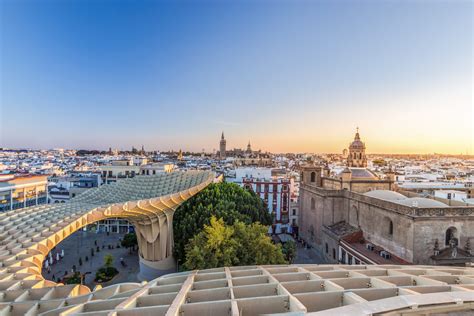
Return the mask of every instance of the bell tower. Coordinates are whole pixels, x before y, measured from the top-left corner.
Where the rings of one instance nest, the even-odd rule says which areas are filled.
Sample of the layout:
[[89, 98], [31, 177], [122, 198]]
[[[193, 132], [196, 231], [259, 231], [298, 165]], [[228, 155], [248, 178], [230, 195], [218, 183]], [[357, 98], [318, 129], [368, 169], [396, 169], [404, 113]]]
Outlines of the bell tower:
[[322, 182], [321, 175], [322, 170], [321, 166], [317, 165], [314, 164], [302, 166], [301, 170], [300, 179], [301, 183], [307, 185], [312, 185], [320, 187], [322, 186]]
[[347, 163], [348, 167], [353, 167], [366, 168], [367, 166], [367, 158], [365, 152], [366, 146], [365, 148], [365, 143], [362, 142], [360, 138], [359, 132], [359, 128], [357, 127], [356, 133], [354, 139], [354, 141], [350, 144], [349, 149], [349, 154], [347, 159]]
[[226, 141], [224, 137], [224, 132], [222, 132], [219, 149], [219, 158], [223, 160], [226, 159]]

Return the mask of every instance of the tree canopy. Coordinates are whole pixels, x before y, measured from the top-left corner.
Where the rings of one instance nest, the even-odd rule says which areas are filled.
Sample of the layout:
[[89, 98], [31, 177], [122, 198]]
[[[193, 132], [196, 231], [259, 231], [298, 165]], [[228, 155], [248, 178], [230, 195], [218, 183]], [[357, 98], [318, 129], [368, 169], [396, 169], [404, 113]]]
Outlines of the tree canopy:
[[114, 259], [112, 255], [110, 254], [106, 254], [104, 257], [104, 266], [108, 268], [108, 267], [112, 267]]
[[222, 218], [218, 219], [212, 215], [209, 225], [205, 225], [203, 230], [192, 239], [190, 241], [186, 247], [186, 260], [184, 263], [184, 269], [205, 269], [225, 266], [246, 265], [277, 264], [288, 263], [285, 259], [280, 245], [274, 245], [271, 240], [267, 235], [268, 228], [258, 223], [246, 224], [240, 221], [235, 221], [233, 225], [226, 225]]
[[127, 233], [124, 237], [121, 242], [121, 246], [126, 247], [124, 248], [129, 248], [130, 251], [135, 248], [138, 244], [137, 237], [135, 233]]
[[296, 257], [297, 249], [296, 243], [292, 240], [285, 242], [282, 247], [282, 250], [284, 255], [286, 259], [289, 263], [292, 263], [295, 257]]
[[212, 184], [198, 194], [181, 205], [174, 214], [173, 224], [174, 242], [174, 255], [178, 262], [184, 262], [186, 258], [185, 250], [189, 240], [202, 231], [205, 225], [209, 225], [211, 217], [221, 218], [226, 225], [232, 225], [237, 221], [247, 224], [258, 222], [264, 225], [271, 225], [272, 221], [271, 217], [264, 202], [253, 192], [242, 188], [235, 183], [220, 183]]

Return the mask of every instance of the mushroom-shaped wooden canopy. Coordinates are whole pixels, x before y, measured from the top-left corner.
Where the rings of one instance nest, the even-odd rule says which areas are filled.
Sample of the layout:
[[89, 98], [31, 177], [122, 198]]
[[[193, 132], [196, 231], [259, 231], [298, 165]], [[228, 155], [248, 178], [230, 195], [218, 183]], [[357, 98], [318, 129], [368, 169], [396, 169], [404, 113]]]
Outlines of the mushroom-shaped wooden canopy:
[[213, 182], [215, 178], [214, 173], [206, 171], [192, 171], [182, 172], [178, 171], [148, 176], [140, 176], [121, 180], [115, 183], [88, 190], [64, 204], [43, 205], [0, 213], [0, 291], [18, 286], [24, 289], [55, 285], [56, 283], [42, 279], [41, 272], [43, 262], [47, 255], [57, 244], [82, 227], [107, 218], [116, 217], [126, 218], [136, 227], [141, 261], [153, 263], [172, 258], [173, 239], [172, 228], [173, 213], [178, 206]]

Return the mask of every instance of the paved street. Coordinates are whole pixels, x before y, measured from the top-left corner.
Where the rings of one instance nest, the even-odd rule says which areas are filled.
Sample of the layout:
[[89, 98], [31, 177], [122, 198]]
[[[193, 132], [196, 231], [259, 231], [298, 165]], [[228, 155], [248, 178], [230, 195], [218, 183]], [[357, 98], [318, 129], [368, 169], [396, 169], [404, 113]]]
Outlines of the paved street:
[[295, 259], [293, 263], [298, 264], [322, 264], [326, 263], [326, 262], [322, 254], [314, 248], [309, 249], [305, 249], [300, 243], [297, 243], [297, 254]]
[[[86, 275], [85, 284], [92, 288], [95, 286], [94, 280], [96, 271], [104, 265], [104, 256], [110, 253], [114, 258], [114, 266], [119, 270], [119, 274], [107, 285], [125, 282], [138, 282], [137, 275], [139, 271], [139, 265], [138, 254], [136, 251], [129, 255], [129, 250], [123, 247], [119, 248], [115, 247], [120, 243], [119, 239], [123, 238], [123, 234], [110, 233], [109, 237], [105, 233], [101, 233], [77, 231], [63, 241], [52, 251], [54, 259], [56, 258], [56, 251], [60, 253], [63, 248], [66, 256], [57, 263], [53, 264], [50, 274], [43, 268], [43, 276], [51, 281], [54, 275], [56, 281], [64, 276], [65, 271], [70, 272], [74, 264], [81, 273], [92, 272]], [[122, 267], [120, 260], [121, 256], [127, 265], [127, 267]], [[94, 243], [97, 239], [97, 244], [100, 248], [100, 252], [96, 252], [96, 247]], [[94, 248], [95, 255], [91, 257], [91, 248]], [[83, 265], [79, 266], [79, 258], [82, 258]], [[108, 245], [113, 245], [115, 249], [108, 249]], [[84, 261], [86, 256], [89, 258], [88, 262]]]

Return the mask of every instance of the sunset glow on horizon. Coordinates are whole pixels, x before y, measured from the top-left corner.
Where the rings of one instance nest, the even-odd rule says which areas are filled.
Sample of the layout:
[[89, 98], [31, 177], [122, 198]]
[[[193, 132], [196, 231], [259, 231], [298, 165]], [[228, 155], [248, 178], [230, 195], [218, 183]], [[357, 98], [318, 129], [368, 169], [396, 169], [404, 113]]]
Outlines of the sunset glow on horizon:
[[277, 2], [253, 1], [219, 2], [128, 1], [117, 2], [81, 0], [13, 1], [7, 0], [0, 3], [1, 20], [0, 147], [15, 148], [128, 149], [144, 145], [147, 150], [181, 150], [198, 152], [218, 150], [220, 135], [224, 130], [228, 148], [245, 148], [249, 140], [253, 149], [274, 152], [340, 153], [352, 141], [357, 126], [369, 153], [417, 153], [474, 154], [473, 49], [473, 3], [469, 1], [409, 1], [405, 2], [347, 1]]

